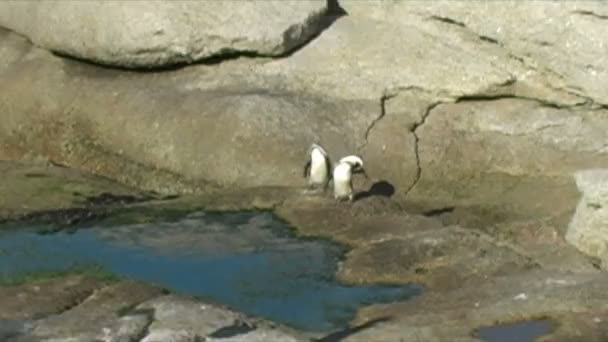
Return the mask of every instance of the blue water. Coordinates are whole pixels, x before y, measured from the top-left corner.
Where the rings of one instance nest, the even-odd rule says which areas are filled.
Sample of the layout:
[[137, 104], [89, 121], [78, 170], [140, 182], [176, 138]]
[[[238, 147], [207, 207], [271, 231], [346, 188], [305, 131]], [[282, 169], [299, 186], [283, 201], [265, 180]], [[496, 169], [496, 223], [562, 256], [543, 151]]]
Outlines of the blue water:
[[337, 283], [334, 277], [338, 262], [345, 251], [338, 245], [322, 240], [298, 239], [284, 222], [266, 212], [212, 213], [198, 212], [184, 217], [178, 221], [110, 226], [96, 225], [70, 233], [37, 234], [35, 230], [6, 230], [0, 234], [0, 278], [25, 272], [65, 270], [76, 265], [98, 265], [113, 273], [135, 279], [155, 283], [176, 291], [214, 300], [244, 312], [263, 317], [307, 331], [323, 332], [346, 327], [360, 306], [408, 299], [422, 292], [419, 286], [380, 286], [352, 287]]
[[529, 321], [485, 327], [479, 329], [478, 334], [481, 339], [487, 342], [533, 342], [538, 338], [552, 331], [553, 325], [550, 320], [537, 320], [533, 321]]

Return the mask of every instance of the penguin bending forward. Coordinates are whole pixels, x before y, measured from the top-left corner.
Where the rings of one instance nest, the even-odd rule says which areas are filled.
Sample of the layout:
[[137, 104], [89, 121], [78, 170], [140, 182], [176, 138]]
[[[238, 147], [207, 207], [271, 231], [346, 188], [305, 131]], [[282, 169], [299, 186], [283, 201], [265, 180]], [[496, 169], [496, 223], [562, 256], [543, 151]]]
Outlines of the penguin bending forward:
[[309, 159], [304, 168], [304, 177], [308, 177], [308, 186], [310, 190], [317, 189], [321, 189], [325, 191], [331, 178], [331, 161], [323, 147], [317, 144], [313, 143], [308, 150], [309, 155]]
[[363, 162], [361, 158], [354, 155], [343, 157], [333, 171], [334, 197], [337, 200], [342, 201], [347, 199], [352, 203], [354, 195], [353, 192], [352, 180], [353, 174], [362, 173], [367, 179], [368, 177], [363, 167]]

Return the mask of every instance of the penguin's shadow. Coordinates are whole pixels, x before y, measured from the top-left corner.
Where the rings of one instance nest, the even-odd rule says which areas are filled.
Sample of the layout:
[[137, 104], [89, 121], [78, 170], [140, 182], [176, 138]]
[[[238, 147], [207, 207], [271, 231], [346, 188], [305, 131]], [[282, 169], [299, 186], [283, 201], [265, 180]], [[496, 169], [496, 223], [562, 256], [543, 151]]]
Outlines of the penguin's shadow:
[[395, 188], [392, 184], [385, 180], [381, 180], [372, 184], [372, 185], [368, 190], [357, 193], [354, 197], [354, 201], [374, 196], [388, 197], [388, 198], [392, 197], [395, 192]]

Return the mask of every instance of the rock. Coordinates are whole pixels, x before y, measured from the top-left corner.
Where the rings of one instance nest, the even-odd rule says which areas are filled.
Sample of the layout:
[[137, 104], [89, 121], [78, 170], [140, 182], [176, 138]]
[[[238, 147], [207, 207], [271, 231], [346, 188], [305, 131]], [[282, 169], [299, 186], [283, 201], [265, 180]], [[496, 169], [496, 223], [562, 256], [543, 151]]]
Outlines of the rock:
[[[243, 72], [252, 66], [247, 63], [228, 69], [209, 67], [188, 70], [184, 69], [167, 74], [137, 73], [125, 75], [120, 71], [100, 69], [76, 62], [63, 60], [38, 51], [5, 77], [12, 90], [3, 91], [0, 97], [0, 111], [7, 113], [5, 124], [0, 129], [0, 144], [8, 147], [0, 150], [0, 155], [45, 156], [55, 161], [109, 177], [133, 186], [165, 193], [204, 191], [214, 186], [205, 180], [225, 186], [292, 185], [305, 183], [301, 175], [307, 147], [314, 141], [323, 143], [334, 159], [357, 150], [368, 126], [376, 117], [376, 103], [361, 100], [335, 101], [316, 95], [288, 93], [284, 90], [267, 88], [278, 86], [270, 79], [260, 78], [252, 80], [253, 84], [244, 84], [235, 72]], [[35, 100], [13, 101], [21, 87], [34, 87], [42, 92]], [[201, 89], [193, 87], [193, 78], [209, 86], [215, 84], [221, 88]], [[45, 74], [44, 81], [24, 77], [31, 72]], [[23, 111], [35, 113], [34, 117], [23, 117]], [[45, 83], [52, 80], [54, 87]]]
[[84, 301], [66, 311], [37, 321], [32, 332], [33, 336], [40, 339], [59, 339], [72, 338], [85, 341], [100, 339], [108, 341], [122, 341], [142, 334], [150, 322], [150, 314], [145, 312], [130, 313], [129, 309], [151, 298], [161, 295], [162, 289], [130, 281], [122, 281], [100, 288]]
[[[304, 185], [301, 173], [306, 148], [314, 141], [325, 145], [334, 159], [353, 153], [361, 154], [373, 179], [391, 184], [396, 194], [391, 199], [423, 212], [448, 207], [476, 210], [487, 216], [478, 226], [496, 221], [562, 214], [573, 208], [577, 195], [570, 174], [576, 169], [600, 167], [607, 162], [608, 151], [603, 145], [608, 119], [606, 85], [602, 17], [605, 6], [587, 2], [558, 5], [534, 1], [519, 8], [514, 2], [499, 2], [482, 8], [471, 4], [445, 2], [431, 5], [416, 1], [343, 1], [342, 6], [350, 15], [341, 17], [303, 48], [277, 59], [240, 58], [213, 65], [197, 65], [177, 70], [144, 73], [110, 70], [54, 56], [8, 33], [0, 36], [5, 43], [0, 54], [0, 112], [4, 113], [0, 133], [0, 157], [16, 159], [46, 158], [137, 187], [165, 193], [197, 193], [210, 189], [268, 186], [292, 187]], [[554, 19], [538, 24], [537, 16], [543, 13]], [[5, 4], [9, 6], [44, 6], [37, 4]], [[65, 2], [62, 6], [84, 6]]]
[[[516, 84], [537, 83], [532, 89], [525, 87], [526, 96], [543, 88], [560, 89], [564, 92], [563, 97], [552, 100], [562, 102], [577, 96], [590, 98], [599, 103], [606, 103], [608, 96], [608, 61], [602, 58], [608, 51], [608, 46], [604, 43], [605, 31], [603, 21], [608, 13], [606, 4], [599, 2], [566, 2], [562, 3], [503, 1], [480, 6], [475, 3], [460, 2], [456, 3], [448, 0], [434, 1], [431, 5], [425, 1], [387, 1], [369, 2], [354, 0], [341, 0], [341, 5], [351, 17], [360, 17], [397, 26], [422, 28], [438, 35], [445, 46], [453, 49], [456, 53], [441, 56], [449, 62], [457, 57], [458, 50], [471, 51], [474, 58], [466, 58], [455, 63], [473, 65], [483, 59], [498, 69], [503, 68], [517, 78]], [[444, 67], [441, 62], [429, 62], [427, 68], [439, 70]], [[427, 75], [433, 71], [422, 71], [418, 68], [417, 73]], [[540, 26], [538, 21], [539, 17], [548, 18]], [[547, 96], [551, 91], [546, 89], [541, 91]], [[476, 46], [478, 51], [468, 50], [472, 46]], [[450, 70], [445, 77], [449, 77], [455, 70]], [[431, 41], [421, 45], [433, 45]], [[487, 80], [486, 76], [479, 80], [483, 82]], [[398, 36], [392, 33], [386, 36]]]
[[576, 183], [582, 195], [568, 228], [566, 235], [566, 240], [583, 252], [591, 256], [596, 257], [602, 260], [602, 267], [606, 269], [608, 266], [608, 169], [590, 169], [575, 173]]
[[[56, 166], [41, 162], [35, 163], [0, 161], [0, 172], [6, 181], [0, 183], [0, 220], [9, 218], [13, 219], [29, 215], [37, 215], [45, 212], [49, 213], [73, 209], [77, 207], [87, 207], [99, 204], [111, 204], [114, 198], [119, 205], [120, 199], [125, 200], [129, 199], [137, 201], [137, 198], [145, 195], [136, 190], [104, 178], [98, 177], [65, 167]], [[104, 203], [95, 203], [100, 199]]]
[[[569, 175], [580, 168], [600, 167], [608, 162], [608, 151], [603, 143], [607, 138], [608, 123], [604, 111], [585, 108], [555, 108], [533, 100], [508, 98], [504, 99], [463, 101], [459, 103], [438, 105], [428, 115], [424, 123], [415, 131], [419, 138], [418, 149], [421, 172], [421, 177], [410, 193], [411, 200], [434, 201], [437, 207], [467, 205], [474, 203], [495, 203], [498, 210], [506, 212], [508, 216], [516, 215], [529, 217], [558, 214], [572, 209], [578, 195]], [[509, 208], [516, 202], [520, 202], [516, 209]]]
[[104, 281], [86, 276], [74, 275], [69, 277], [45, 279], [24, 284], [11, 286], [0, 287], [0, 297], [3, 304], [0, 310], [0, 321], [4, 320], [9, 321], [25, 321], [58, 314], [85, 300], [97, 289], [108, 284]]
[[246, 342], [263, 341], [308, 341], [294, 332], [262, 320], [251, 318], [221, 306], [202, 302], [192, 298], [174, 295], [162, 296], [141, 304], [137, 309], [142, 310], [154, 310], [154, 320], [148, 328], [148, 333], [141, 342], [196, 341], [202, 338], [206, 341], [242, 341]]
[[0, 25], [24, 35], [38, 46], [67, 55], [104, 64], [132, 68], [150, 68], [197, 61], [232, 54], [252, 54], [266, 56], [275, 56], [287, 53], [300, 46], [324, 28], [322, 21], [327, 9], [325, 1], [242, 1], [237, 4], [220, 1], [203, 2], [181, 1], [141, 1], [125, 3], [120, 1], [98, 1], [76, 2], [59, 0], [44, 2], [8, 2], [0, 4]]
[[475, 283], [490, 277], [519, 272], [538, 267], [533, 260], [516, 252], [512, 247], [498, 243], [485, 234], [452, 227], [417, 233], [407, 238], [398, 237], [372, 240], [348, 254], [345, 262], [338, 275], [340, 279], [352, 283], [364, 283], [372, 279], [384, 283], [423, 283], [433, 290], [451, 289], [463, 286], [468, 282]]
[[242, 341], [246, 342], [265, 341], [309, 341], [300, 332], [262, 319], [247, 316], [224, 307], [188, 297], [170, 294], [158, 288], [127, 280], [112, 282], [103, 281], [80, 275], [74, 274], [10, 287], [0, 287], [0, 301], [4, 304], [0, 309], [0, 337], [6, 336], [11, 337], [11, 341], [25, 342], [42, 340], [105, 341], [182, 341], [193, 342], [202, 339], [206, 341]]
[[[346, 342], [371, 341], [397, 341], [401, 339], [405, 341], [480, 341], [473, 337], [478, 327], [537, 319], [546, 317], [557, 322], [557, 329], [551, 332], [543, 341], [603, 341], [608, 331], [602, 322], [607, 318], [603, 303], [607, 298], [608, 276], [601, 272], [586, 273], [552, 272], [535, 270], [501, 277], [496, 277], [467, 286], [460, 287], [448, 292], [428, 292], [415, 301], [402, 303], [371, 306], [362, 310], [352, 326], [366, 327], [342, 340]], [[377, 322], [377, 324], [365, 324], [369, 322]]]

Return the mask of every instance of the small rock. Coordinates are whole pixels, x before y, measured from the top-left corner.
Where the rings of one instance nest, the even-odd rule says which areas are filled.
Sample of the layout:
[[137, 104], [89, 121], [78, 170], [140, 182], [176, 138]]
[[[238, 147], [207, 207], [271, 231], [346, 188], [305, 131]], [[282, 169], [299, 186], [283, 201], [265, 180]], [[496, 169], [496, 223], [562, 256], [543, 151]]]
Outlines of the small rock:
[[515, 300], [527, 300], [528, 298], [528, 297], [525, 293], [521, 293], [512, 298]]

